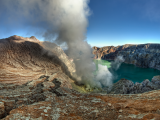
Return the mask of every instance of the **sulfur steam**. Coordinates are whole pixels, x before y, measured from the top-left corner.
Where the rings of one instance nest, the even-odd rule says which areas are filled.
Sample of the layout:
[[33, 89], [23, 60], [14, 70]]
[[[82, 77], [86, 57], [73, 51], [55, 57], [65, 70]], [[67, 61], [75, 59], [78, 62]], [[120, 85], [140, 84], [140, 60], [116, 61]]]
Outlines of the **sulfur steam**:
[[105, 86], [112, 87], [113, 82], [112, 84], [113, 79], [113, 75], [112, 74], [109, 70], [107, 66], [105, 66], [98, 64], [98, 69], [96, 79], [97, 80], [101, 83], [100, 86], [101, 84], [100, 88], [101, 87]]
[[[78, 81], [86, 84], [90, 84], [92, 86], [96, 86], [100, 87], [105, 86], [112, 86], [112, 79], [113, 75], [108, 71], [108, 69], [103, 67], [99, 65], [100, 70], [95, 78], [93, 75], [93, 73], [95, 66], [92, 61], [92, 51], [91, 46], [87, 43], [86, 38], [86, 31], [88, 24], [87, 18], [90, 14], [90, 11], [88, 5], [89, 0], [0, 0], [0, 14], [1, 20], [0, 24], [6, 24], [6, 29], [13, 33], [14, 31], [25, 32], [25, 35], [35, 35], [39, 39], [43, 38], [46, 42], [47, 41], [53, 42], [59, 45], [67, 45], [64, 47], [68, 48], [65, 53], [71, 58], [72, 58], [76, 66], [76, 73], [73, 77]], [[116, 70], [120, 66], [119, 59], [121, 62], [121, 57], [118, 57], [118, 60], [113, 63], [113, 68], [114, 66]], [[48, 46], [49, 49], [52, 46]]]
[[117, 70], [118, 70], [120, 66], [122, 63], [123, 61], [124, 63], [124, 59], [123, 56], [117, 56], [115, 60], [113, 60], [115, 61], [111, 63], [111, 65], [112, 69]]
[[109, 70], [107, 66], [104, 66], [100, 64], [98, 64], [98, 70], [96, 74], [98, 74], [94, 77], [96, 78], [94, 79], [98, 86], [102, 88], [106, 87], [110, 88], [107, 90], [110, 90], [112, 88], [113, 82], [118, 77], [117, 74], [113, 74], [113, 70], [117, 71], [121, 65], [124, 61], [124, 60], [123, 56], [117, 56], [115, 60], [111, 62], [111, 66], [110, 64], [111, 68], [110, 66]]
[[1, 13], [0, 14], [4, 25], [5, 23], [7, 28], [11, 30], [10, 28], [15, 28], [12, 30], [21, 31], [25, 31], [27, 35], [28, 34], [30, 35], [36, 34], [34, 35], [38, 38], [44, 38], [45, 41], [55, 42], [59, 45], [67, 45], [68, 50], [67, 51], [67, 55], [74, 60], [74, 62], [76, 65], [76, 73], [77, 75], [75, 76], [77, 81], [87, 82], [90, 81], [90, 84], [93, 78], [92, 71], [93, 73], [94, 67], [92, 63], [92, 53], [91, 46], [85, 41], [86, 37], [85, 37], [87, 25], [88, 25], [87, 17], [89, 16], [90, 12], [88, 5], [89, 0], [1, 0], [0, 3], [0, 9]]

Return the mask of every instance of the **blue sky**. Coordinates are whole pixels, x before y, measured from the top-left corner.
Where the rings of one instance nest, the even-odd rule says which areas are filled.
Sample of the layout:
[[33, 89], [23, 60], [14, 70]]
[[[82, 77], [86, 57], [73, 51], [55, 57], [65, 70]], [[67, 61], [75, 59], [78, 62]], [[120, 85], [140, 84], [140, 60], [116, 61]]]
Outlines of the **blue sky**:
[[[160, 0], [90, 0], [89, 6], [91, 11], [91, 14], [88, 19], [89, 23], [88, 27], [87, 28], [86, 39], [88, 43], [92, 46], [96, 46], [100, 47], [112, 45], [114, 46], [126, 44], [133, 44], [154, 43], [160, 43]], [[33, 36], [28, 32], [31, 29], [39, 33], [40, 29], [33, 28], [19, 24], [15, 25], [9, 24], [5, 22], [5, 13], [0, 12], [0, 39], [3, 38], [8, 37], [12, 35], [17, 35], [27, 37]], [[36, 36], [38, 39], [42, 40], [42, 38], [41, 38], [35, 34], [32, 35]], [[5, 10], [5, 8], [1, 9], [0, 10]], [[10, 22], [12, 23], [12, 19]], [[1, 4], [0, 7], [2, 7]]]
[[89, 43], [93, 46], [104, 46], [113, 45], [115, 46], [125, 44], [133, 44], [154, 43], [160, 43], [160, 1], [158, 0], [91, 0], [89, 4], [92, 13], [90, 17], [89, 18], [89, 25], [87, 35], [88, 44]]

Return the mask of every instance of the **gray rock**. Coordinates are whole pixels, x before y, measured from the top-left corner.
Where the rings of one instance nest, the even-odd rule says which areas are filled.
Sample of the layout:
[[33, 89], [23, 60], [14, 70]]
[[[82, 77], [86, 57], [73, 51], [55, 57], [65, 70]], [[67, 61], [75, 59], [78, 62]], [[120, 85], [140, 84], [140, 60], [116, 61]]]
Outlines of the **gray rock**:
[[146, 79], [141, 83], [143, 86], [143, 87], [147, 86], [147, 85], [150, 81], [147, 79]]
[[151, 81], [154, 85], [155, 84], [160, 85], [160, 75], [156, 76], [154, 76]]
[[[134, 64], [139, 67], [143, 67], [145, 68], [149, 67], [150, 68], [154, 68], [160, 70], [160, 64], [159, 62], [160, 58], [159, 60], [160, 54], [159, 55], [160, 51], [160, 44], [142, 44], [144, 45], [139, 45], [132, 47], [134, 46], [128, 46], [128, 49], [130, 50], [123, 49], [125, 50], [119, 51], [120, 52], [116, 55], [120, 55], [124, 56], [125, 61], [124, 61], [125, 63]], [[152, 46], [156, 46], [155, 48]], [[127, 52], [130, 51], [132, 52]], [[136, 64], [135, 62], [136, 60]]]
[[160, 76], [155, 76], [153, 77], [151, 82], [147, 79], [146, 79], [141, 83], [136, 82], [135, 84], [131, 81], [124, 78], [120, 80], [113, 85], [111, 90], [107, 93], [112, 94], [135, 94], [147, 92], [153, 90], [155, 90], [160, 89]]

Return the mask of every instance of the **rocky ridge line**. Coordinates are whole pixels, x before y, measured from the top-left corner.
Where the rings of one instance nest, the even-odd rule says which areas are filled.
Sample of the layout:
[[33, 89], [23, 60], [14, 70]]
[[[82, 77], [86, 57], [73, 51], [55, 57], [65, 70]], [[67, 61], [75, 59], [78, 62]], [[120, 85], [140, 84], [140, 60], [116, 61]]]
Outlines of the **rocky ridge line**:
[[[35, 37], [25, 38], [18, 36], [15, 35], [5, 39], [0, 39], [0, 82], [5, 83], [23, 84], [29, 81], [38, 79], [41, 75], [50, 75], [54, 73], [58, 73], [60, 74], [56, 74], [62, 79], [71, 80], [70, 78], [72, 77], [75, 72], [75, 66], [73, 62], [69, 59], [62, 49], [55, 44], [53, 43], [42, 42], [36, 39]], [[50, 49], [49, 50], [50, 45], [54, 48]]]

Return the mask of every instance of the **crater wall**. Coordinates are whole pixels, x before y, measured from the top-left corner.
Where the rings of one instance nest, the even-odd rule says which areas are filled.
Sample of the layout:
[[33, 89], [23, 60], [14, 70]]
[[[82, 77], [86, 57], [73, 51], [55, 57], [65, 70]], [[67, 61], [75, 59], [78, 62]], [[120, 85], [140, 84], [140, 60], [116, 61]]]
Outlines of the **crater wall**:
[[108, 60], [108, 59], [113, 60], [118, 56], [123, 56], [124, 60], [125, 60], [124, 62], [129, 64], [133, 64], [139, 67], [148, 68], [152, 68], [160, 70], [160, 44], [141, 44], [137, 45], [131, 44], [126, 44], [124, 45], [115, 47], [113, 46], [106, 46], [101, 48], [95, 49], [98, 47], [93, 47], [94, 50], [93, 53], [96, 56], [93, 58], [97, 59], [101, 59]]
[[40, 76], [45, 75], [51, 75], [55, 73], [57, 74], [57, 76], [64, 80], [71, 80], [70, 78], [75, 71], [75, 67], [74, 63], [70, 60], [60, 47], [53, 43], [42, 42], [37, 39], [33, 36], [29, 38], [20, 37], [15, 35], [8, 38], [2, 39], [0, 39], [0, 82], [2, 83], [6, 83], [23, 84], [29, 81], [38, 79]]

